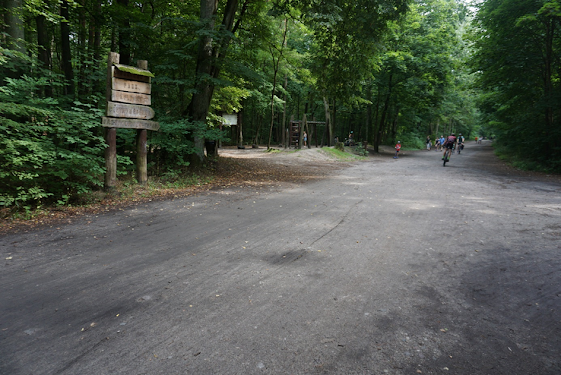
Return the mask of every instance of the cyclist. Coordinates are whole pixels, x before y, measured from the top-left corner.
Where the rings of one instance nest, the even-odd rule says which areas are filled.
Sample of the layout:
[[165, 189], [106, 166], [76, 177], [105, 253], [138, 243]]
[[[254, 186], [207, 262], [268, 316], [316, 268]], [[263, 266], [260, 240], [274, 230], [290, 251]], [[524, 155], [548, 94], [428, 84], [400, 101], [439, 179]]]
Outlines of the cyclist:
[[459, 135], [457, 139], [457, 145], [456, 149], [458, 154], [460, 154], [460, 152], [463, 148], [463, 146], [465, 139], [460, 132]]
[[452, 150], [455, 146], [457, 142], [457, 139], [454, 133], [451, 133], [451, 135], [447, 137], [447, 138], [443, 146], [445, 150], [443, 154], [442, 160], [446, 159], [444, 158], [446, 157], [449, 162], [452, 151]]

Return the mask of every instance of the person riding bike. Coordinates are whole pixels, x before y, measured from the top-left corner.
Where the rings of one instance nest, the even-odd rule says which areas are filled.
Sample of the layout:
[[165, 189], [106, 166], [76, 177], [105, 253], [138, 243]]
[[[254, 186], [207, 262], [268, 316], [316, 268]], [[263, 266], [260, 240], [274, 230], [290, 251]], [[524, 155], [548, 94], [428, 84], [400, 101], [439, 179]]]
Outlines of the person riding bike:
[[460, 132], [459, 135], [457, 139], [457, 153], [460, 154], [460, 151], [463, 150], [463, 147], [465, 139]]
[[444, 160], [446, 157], [449, 162], [452, 151], [457, 142], [457, 139], [454, 133], [451, 133], [451, 135], [447, 137], [447, 139], [443, 145], [445, 150], [443, 154], [442, 160]]

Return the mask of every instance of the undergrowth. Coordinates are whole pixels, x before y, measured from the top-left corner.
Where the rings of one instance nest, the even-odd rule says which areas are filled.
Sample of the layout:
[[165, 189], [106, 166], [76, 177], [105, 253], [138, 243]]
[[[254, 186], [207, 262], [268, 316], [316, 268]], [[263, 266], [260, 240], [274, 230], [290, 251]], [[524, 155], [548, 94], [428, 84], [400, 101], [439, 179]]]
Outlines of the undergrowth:
[[345, 161], [361, 160], [365, 159], [365, 157], [357, 155], [351, 152], [346, 151], [348, 150], [352, 150], [346, 147], [344, 152], [338, 149], [329, 147], [325, 147], [321, 149], [321, 151], [330, 155], [340, 160]]

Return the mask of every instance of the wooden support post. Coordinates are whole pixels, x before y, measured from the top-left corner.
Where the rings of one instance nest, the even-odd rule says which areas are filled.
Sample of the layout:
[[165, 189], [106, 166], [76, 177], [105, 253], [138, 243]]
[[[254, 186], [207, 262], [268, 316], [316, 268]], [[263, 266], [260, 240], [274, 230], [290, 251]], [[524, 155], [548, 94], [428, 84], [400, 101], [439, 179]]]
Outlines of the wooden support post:
[[[105, 133], [105, 140], [108, 146], [105, 150], [105, 159], [106, 169], [105, 182], [104, 186], [106, 190], [113, 189], [116, 185], [116, 173], [117, 169], [116, 150], [116, 128], [106, 128]], [[112, 74], [111, 74], [114, 63], [119, 63], [119, 54], [110, 51], [108, 58], [107, 69], [107, 84], [106, 93], [107, 101], [111, 101], [111, 90]]]
[[287, 130], [288, 134], [287, 141], [287, 148], [290, 148], [291, 144], [292, 144], [293, 130], [292, 128], [294, 119], [294, 115], [292, 114], [290, 118], [289, 126]]
[[136, 172], [137, 176], [137, 180], [139, 184], [145, 184], [147, 181], [147, 129], [138, 129], [136, 138], [137, 148]]
[[[137, 132], [136, 143], [137, 141], [137, 158], [136, 162], [137, 180], [139, 184], [147, 184], [147, 129], [138, 129]], [[148, 70], [148, 62], [145, 60], [137, 60], [137, 67], [141, 69]]]
[[244, 149], [245, 147], [243, 143], [244, 142], [243, 137], [243, 112], [238, 112], [237, 118], [238, 128], [238, 148], [240, 149]]
[[105, 185], [105, 189], [108, 190], [114, 188], [116, 185], [116, 172], [117, 168], [116, 153], [116, 128], [106, 128], [105, 133], [105, 140], [108, 146], [105, 150], [105, 162], [106, 166]]
[[298, 149], [302, 149], [303, 137], [303, 132], [304, 134], [306, 123], [307, 125], [306, 113], [304, 113], [303, 116], [303, 118], [299, 125], [299, 134]]

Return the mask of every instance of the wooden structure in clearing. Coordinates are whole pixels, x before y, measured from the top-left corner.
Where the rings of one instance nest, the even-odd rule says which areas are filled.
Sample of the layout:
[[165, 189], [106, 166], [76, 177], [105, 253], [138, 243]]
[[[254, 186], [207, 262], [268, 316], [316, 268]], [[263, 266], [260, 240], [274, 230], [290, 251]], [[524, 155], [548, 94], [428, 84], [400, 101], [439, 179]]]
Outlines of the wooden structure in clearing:
[[[291, 118], [290, 125], [288, 130], [289, 142], [289, 147], [293, 146], [296, 148], [301, 149], [303, 144], [303, 133], [306, 132], [307, 134], [307, 142], [306, 147], [311, 148], [312, 139], [315, 135], [315, 144], [318, 148], [317, 125], [325, 125], [325, 122], [315, 121], [307, 121], [305, 113], [301, 121], [296, 121]], [[323, 148], [323, 141], [322, 146]]]
[[137, 155], [136, 166], [138, 182], [142, 184], [147, 183], [147, 130], [159, 131], [159, 123], [150, 120], [156, 115], [151, 107], [151, 78], [155, 76], [148, 71], [147, 61], [139, 59], [137, 68], [119, 64], [119, 54], [110, 51], [108, 58], [107, 73], [107, 86], [106, 90], [107, 105], [106, 116], [102, 118], [102, 125], [105, 129], [105, 139], [108, 145], [105, 151], [106, 170], [105, 183], [105, 188], [113, 188], [116, 184], [116, 128], [137, 129], [136, 141], [137, 145]]

